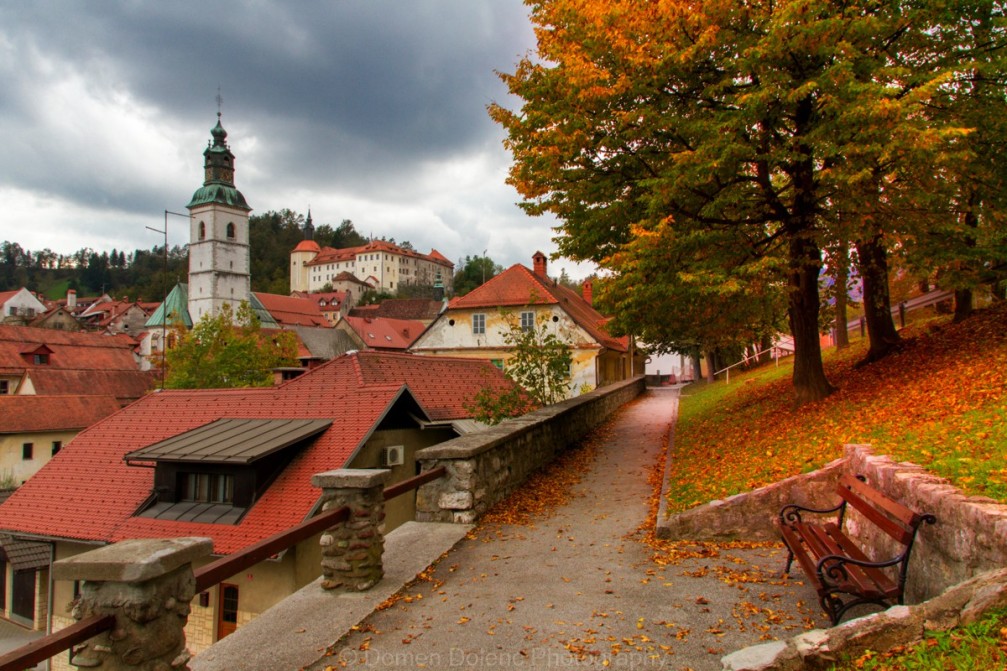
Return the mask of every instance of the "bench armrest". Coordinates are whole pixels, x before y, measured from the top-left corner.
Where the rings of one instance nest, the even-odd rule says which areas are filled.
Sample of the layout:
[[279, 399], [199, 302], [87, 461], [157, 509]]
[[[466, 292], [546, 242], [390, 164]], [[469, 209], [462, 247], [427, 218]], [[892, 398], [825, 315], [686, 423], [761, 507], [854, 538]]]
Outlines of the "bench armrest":
[[906, 556], [905, 552], [891, 559], [880, 562], [863, 561], [844, 555], [826, 555], [819, 560], [816, 567], [818, 579], [823, 586], [832, 585], [837, 585], [849, 578], [845, 565], [854, 565], [865, 568], [881, 569], [902, 564]]
[[817, 514], [825, 514], [834, 513], [841, 510], [846, 502], [842, 501], [833, 508], [823, 509], [818, 509], [801, 506], [797, 504], [788, 504], [782, 507], [779, 513], [779, 520], [781, 524], [787, 524], [801, 521], [801, 513], [807, 512]]

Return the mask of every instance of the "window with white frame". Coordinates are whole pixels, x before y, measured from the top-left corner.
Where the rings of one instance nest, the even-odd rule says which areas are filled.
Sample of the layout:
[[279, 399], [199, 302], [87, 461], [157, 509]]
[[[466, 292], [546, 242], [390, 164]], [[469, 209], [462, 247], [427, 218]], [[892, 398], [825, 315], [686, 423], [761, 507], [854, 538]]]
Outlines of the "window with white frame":
[[472, 314], [472, 330], [473, 334], [485, 334], [485, 322], [486, 314]]
[[524, 311], [520, 313], [520, 326], [522, 331], [531, 331], [534, 327], [534, 317], [535, 315], [533, 311]]

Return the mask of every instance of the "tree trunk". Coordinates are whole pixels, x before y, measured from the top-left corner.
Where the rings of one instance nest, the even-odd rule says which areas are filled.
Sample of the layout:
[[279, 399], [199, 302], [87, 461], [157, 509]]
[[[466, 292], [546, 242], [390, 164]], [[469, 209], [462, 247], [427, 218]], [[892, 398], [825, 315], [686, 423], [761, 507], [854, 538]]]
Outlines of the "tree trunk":
[[716, 369], [716, 361], [715, 352], [706, 351], [705, 356], [707, 367], [707, 374], [706, 376], [707, 382], [711, 383], [715, 382], [715, 377], [714, 373]]
[[856, 246], [859, 259], [859, 269], [863, 284], [863, 297], [864, 313], [869, 339], [869, 350], [865, 359], [859, 363], [864, 364], [879, 360], [899, 346], [900, 338], [892, 319], [888, 281], [887, 253], [882, 242], [882, 234], [877, 231], [871, 239], [857, 241]]
[[969, 288], [963, 288], [961, 289], [956, 289], [954, 293], [954, 310], [953, 323], [958, 323], [965, 320], [972, 315], [973, 309], [973, 291]]
[[822, 360], [819, 327], [820, 304], [819, 279], [822, 266], [822, 252], [813, 236], [817, 214], [817, 199], [815, 179], [815, 158], [811, 149], [801, 138], [812, 128], [815, 104], [809, 95], [797, 101], [794, 123], [797, 140], [796, 151], [801, 157], [793, 163], [791, 175], [793, 182], [794, 197], [791, 218], [786, 223], [788, 238], [788, 317], [795, 346], [793, 380], [796, 406], [825, 398], [835, 390], [825, 376]]
[[992, 284], [991, 289], [992, 297], [1000, 301], [1004, 301], [1007, 300], [1007, 281], [997, 281]]
[[838, 350], [849, 346], [849, 336], [847, 328], [847, 315], [848, 297], [847, 286], [849, 275], [849, 243], [845, 239], [840, 243], [835, 264], [835, 345]]
[[789, 244], [789, 252], [791, 268], [789, 280], [788, 317], [795, 347], [793, 381], [797, 406], [824, 398], [836, 390], [826, 378], [822, 363], [818, 324], [820, 305], [818, 281], [821, 268], [820, 250], [814, 241], [801, 235], [793, 235]]
[[761, 336], [759, 346], [760, 352], [762, 352], [759, 358], [759, 363], [764, 363], [773, 359], [773, 353], [771, 349], [773, 346], [773, 337], [768, 334]]
[[697, 382], [702, 379], [701, 352], [697, 349], [692, 352], [693, 377], [692, 379]]
[[[958, 323], [971, 316], [973, 309], [973, 292], [971, 287], [955, 289], [955, 295], [953, 323]], [[973, 192], [969, 195], [968, 204], [969, 208], [964, 215], [964, 222], [966, 229], [964, 245], [968, 250], [976, 247], [976, 237], [970, 232], [978, 228], [978, 219], [974, 211], [979, 197]]]

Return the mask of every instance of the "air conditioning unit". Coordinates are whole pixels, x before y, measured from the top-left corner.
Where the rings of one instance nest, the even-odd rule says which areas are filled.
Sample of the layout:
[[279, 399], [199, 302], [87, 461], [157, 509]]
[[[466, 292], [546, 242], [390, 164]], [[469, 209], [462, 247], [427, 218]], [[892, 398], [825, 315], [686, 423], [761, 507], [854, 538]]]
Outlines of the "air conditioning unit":
[[404, 464], [404, 446], [400, 445], [383, 447], [381, 454], [381, 466], [398, 466]]

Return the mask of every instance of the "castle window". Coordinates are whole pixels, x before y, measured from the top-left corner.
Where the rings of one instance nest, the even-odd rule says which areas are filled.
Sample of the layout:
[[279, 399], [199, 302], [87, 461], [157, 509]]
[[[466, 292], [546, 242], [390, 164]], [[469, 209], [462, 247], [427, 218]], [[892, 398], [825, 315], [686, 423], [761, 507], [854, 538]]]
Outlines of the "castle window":
[[472, 334], [485, 334], [485, 322], [486, 314], [472, 314]]
[[206, 236], [206, 230], [205, 223], [201, 221], [198, 227], [198, 240], [204, 240]]
[[235, 225], [232, 223], [228, 223], [226, 229], [226, 235], [227, 239], [231, 240], [235, 240]]

